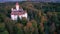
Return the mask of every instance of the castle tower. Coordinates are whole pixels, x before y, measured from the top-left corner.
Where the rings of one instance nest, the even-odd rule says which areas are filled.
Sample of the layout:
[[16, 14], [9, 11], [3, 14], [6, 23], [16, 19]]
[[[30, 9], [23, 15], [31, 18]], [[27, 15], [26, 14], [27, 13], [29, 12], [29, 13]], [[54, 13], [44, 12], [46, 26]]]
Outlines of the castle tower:
[[19, 10], [19, 5], [20, 4], [16, 3], [16, 10]]
[[21, 20], [23, 16], [24, 17], [27, 19], [27, 12], [22, 9], [21, 6], [20, 7], [18, 3], [16, 3], [15, 8], [16, 9], [12, 8], [11, 9], [11, 19], [13, 20], [17, 20], [18, 16]]

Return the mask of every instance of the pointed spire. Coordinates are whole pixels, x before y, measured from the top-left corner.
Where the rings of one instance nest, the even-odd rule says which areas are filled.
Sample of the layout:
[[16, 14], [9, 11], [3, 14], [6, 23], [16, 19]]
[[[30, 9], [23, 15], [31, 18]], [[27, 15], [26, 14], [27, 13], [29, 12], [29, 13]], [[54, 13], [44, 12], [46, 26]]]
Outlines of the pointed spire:
[[17, 5], [19, 5], [17, 1], [16, 4]]
[[16, 4], [16, 9], [19, 10], [19, 5], [17, 1]]

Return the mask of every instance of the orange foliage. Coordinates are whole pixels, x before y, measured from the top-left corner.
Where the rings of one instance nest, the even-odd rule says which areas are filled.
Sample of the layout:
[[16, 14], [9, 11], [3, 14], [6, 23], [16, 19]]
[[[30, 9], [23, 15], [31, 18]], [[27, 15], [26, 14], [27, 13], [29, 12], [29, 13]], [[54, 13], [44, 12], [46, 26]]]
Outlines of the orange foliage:
[[44, 29], [43, 23], [40, 23], [41, 30], [43, 33]]
[[31, 27], [32, 25], [31, 21], [30, 23], [29, 21], [27, 24], [27, 27]]
[[57, 32], [54, 32], [54, 34], [57, 34]]
[[19, 23], [16, 24], [17, 28], [21, 28], [23, 25]]
[[41, 23], [44, 23], [45, 17], [43, 16], [41, 16]]
[[38, 15], [41, 16], [41, 11], [40, 9]]

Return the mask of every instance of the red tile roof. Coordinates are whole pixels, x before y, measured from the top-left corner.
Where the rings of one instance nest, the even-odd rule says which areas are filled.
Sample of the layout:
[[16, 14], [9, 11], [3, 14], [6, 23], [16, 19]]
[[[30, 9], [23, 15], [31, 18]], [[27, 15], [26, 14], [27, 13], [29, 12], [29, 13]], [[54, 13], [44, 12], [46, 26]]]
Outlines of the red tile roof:
[[21, 15], [25, 13], [26, 12], [20, 12], [16, 11], [18, 12], [11, 12], [11, 15]]

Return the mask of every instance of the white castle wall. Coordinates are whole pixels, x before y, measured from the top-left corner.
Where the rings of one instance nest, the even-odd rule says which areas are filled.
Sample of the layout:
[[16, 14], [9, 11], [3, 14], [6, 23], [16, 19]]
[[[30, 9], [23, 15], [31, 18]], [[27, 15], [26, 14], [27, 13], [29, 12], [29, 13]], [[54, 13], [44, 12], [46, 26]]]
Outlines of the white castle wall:
[[23, 16], [24, 17], [27, 19], [28, 15], [27, 17], [27, 13], [26, 13], [22, 15], [19, 15], [19, 17], [21, 20]]
[[11, 19], [13, 20], [17, 20], [18, 18], [18, 16], [21, 20], [23, 16], [24, 17], [27, 19], [28, 15], [27, 17], [27, 13], [26, 13], [22, 15], [11, 15]]
[[13, 20], [17, 20], [18, 16], [19, 15], [11, 15], [11, 19]]

